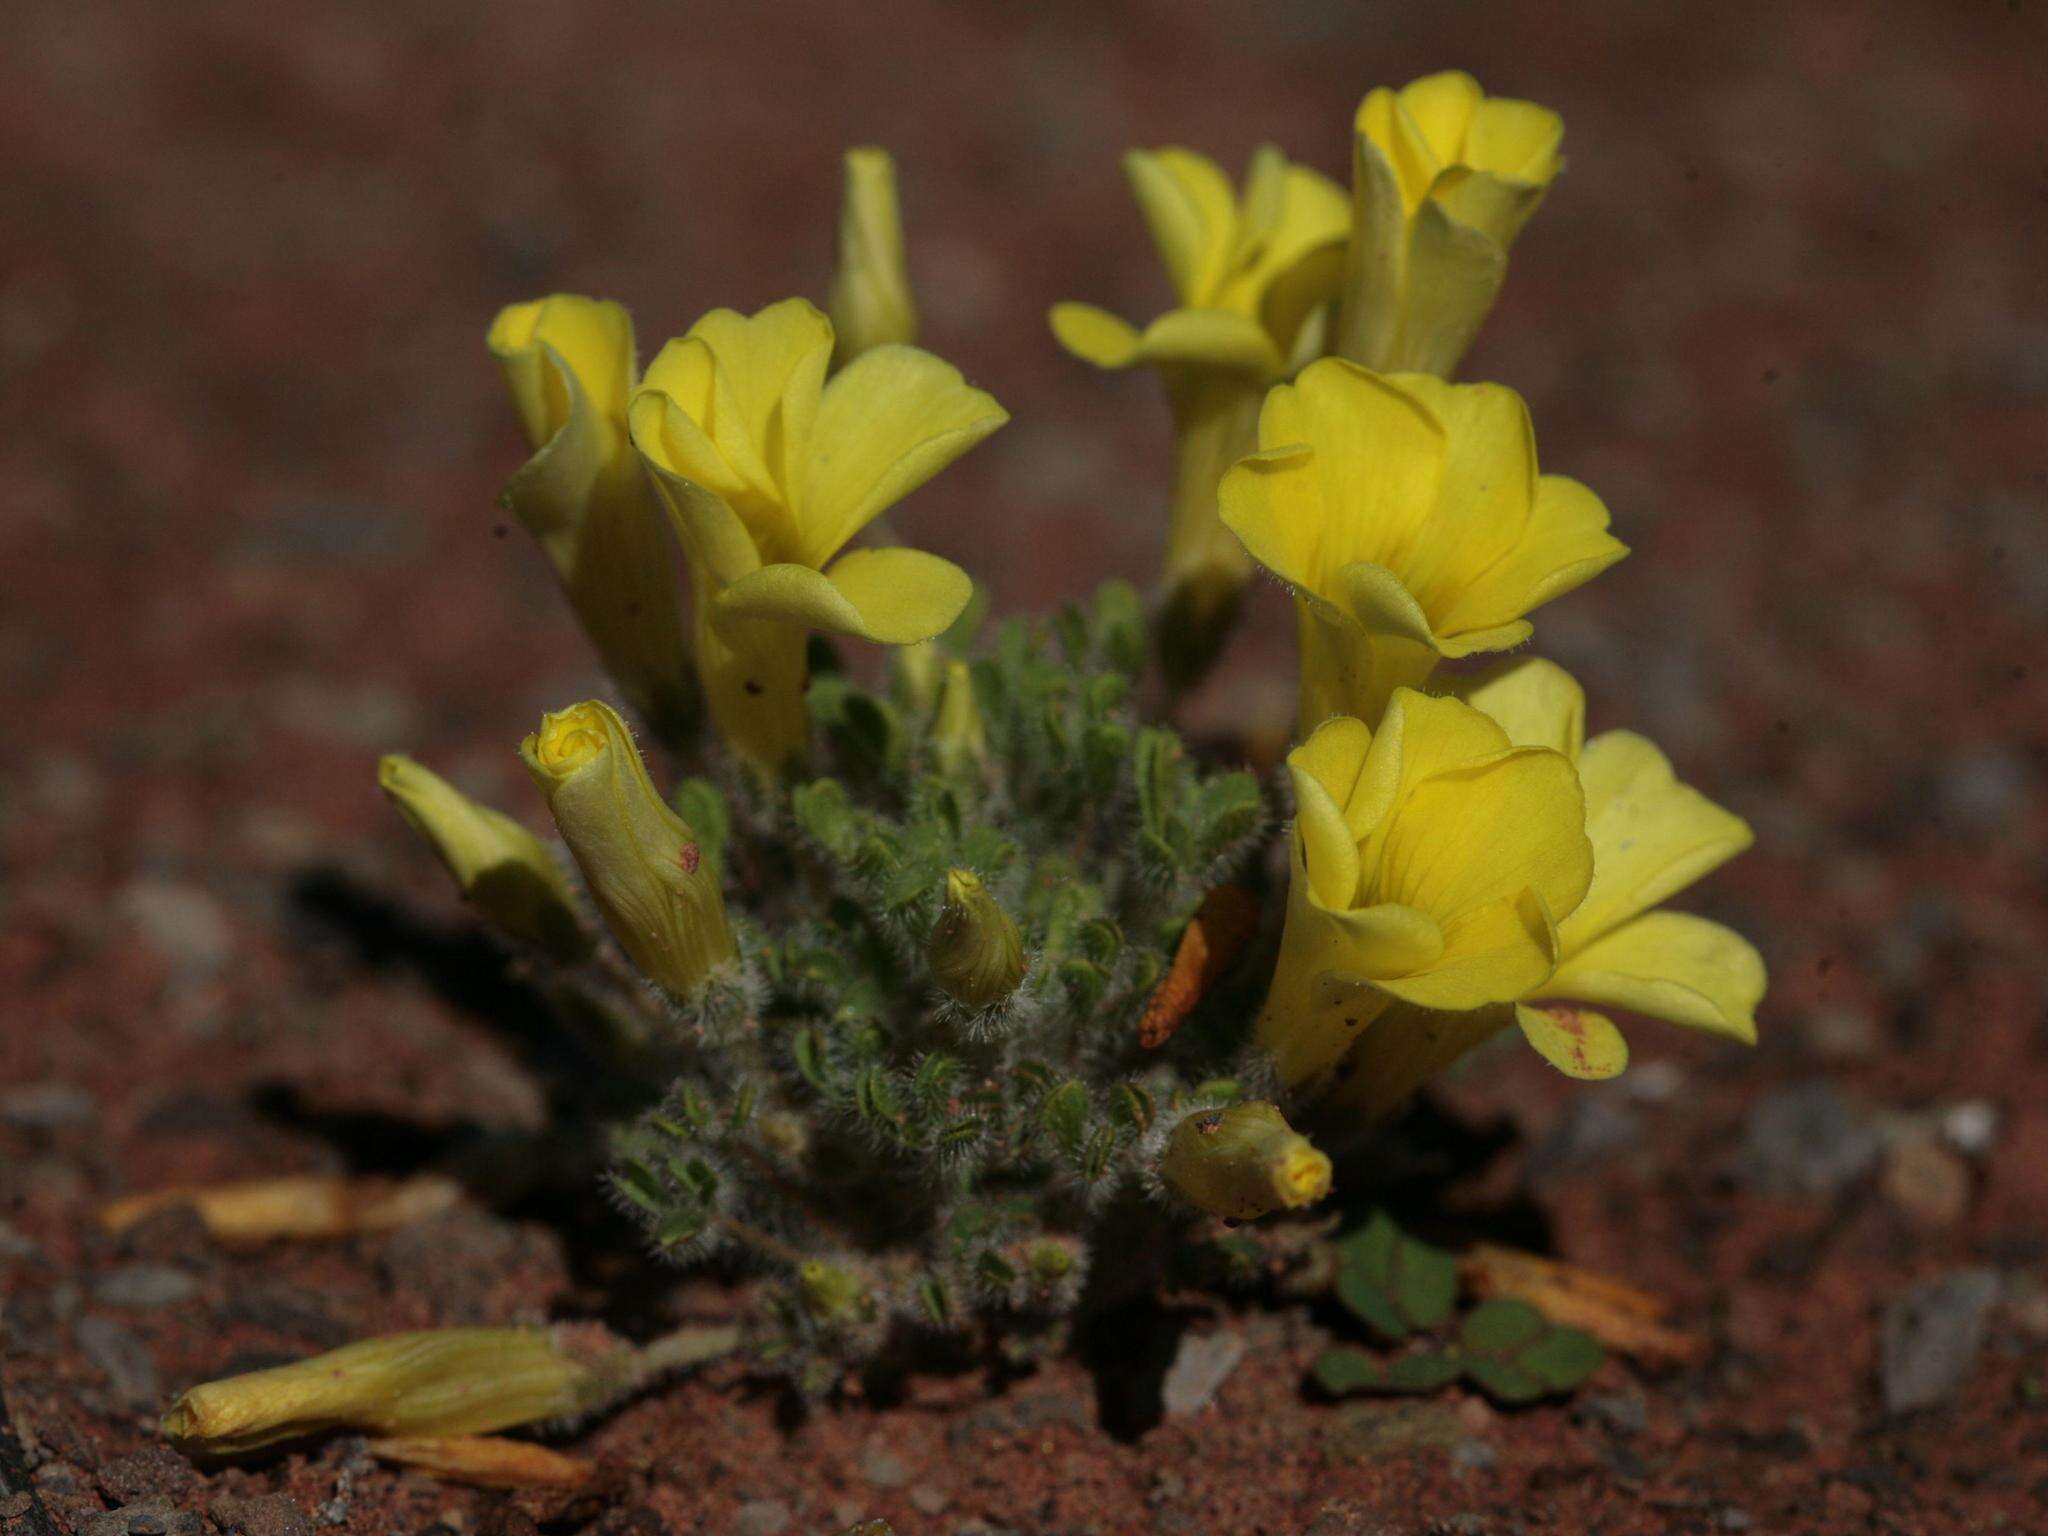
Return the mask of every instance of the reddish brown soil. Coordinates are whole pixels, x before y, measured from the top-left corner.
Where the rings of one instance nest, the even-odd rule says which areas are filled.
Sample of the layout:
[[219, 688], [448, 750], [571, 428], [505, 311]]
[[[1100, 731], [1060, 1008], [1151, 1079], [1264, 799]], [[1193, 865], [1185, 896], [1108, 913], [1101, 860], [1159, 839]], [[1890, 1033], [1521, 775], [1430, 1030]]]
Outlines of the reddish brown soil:
[[[5, 1296], [0, 1532], [44, 1536], [156, 1494], [228, 1530], [824, 1532], [878, 1514], [904, 1532], [1983, 1532], [2048, 1528], [2042, 1267], [2048, 1260], [2048, 890], [2048, 514], [2048, 26], [2038, 0], [1716, 4], [977, 4], [333, 3], [26, 1], [0, 11], [0, 680], [8, 766], [0, 796], [0, 1294]], [[975, 1376], [918, 1375], [895, 1403], [799, 1415], [728, 1368], [651, 1396], [563, 1443], [608, 1469], [592, 1496], [512, 1501], [371, 1467], [345, 1442], [228, 1469], [197, 1469], [156, 1445], [153, 1415], [186, 1383], [378, 1331], [437, 1323], [608, 1315], [643, 1329], [732, 1305], [645, 1269], [588, 1210], [485, 1171], [501, 1209], [356, 1243], [224, 1253], [177, 1217], [113, 1243], [91, 1226], [99, 1201], [168, 1182], [305, 1169], [467, 1167], [540, 1127], [557, 1056], [371, 785], [374, 754], [403, 746], [532, 813], [510, 746], [540, 710], [586, 691], [590, 667], [536, 557], [490, 508], [518, 452], [480, 337], [496, 304], [557, 286], [605, 291], [634, 304], [647, 350], [703, 308], [823, 290], [840, 145], [873, 138], [899, 151], [931, 341], [1012, 407], [1017, 422], [897, 519], [909, 539], [963, 560], [1016, 608], [1148, 568], [1162, 491], [1164, 418], [1143, 382], [1097, 378], [1057, 353], [1040, 317], [1064, 296], [1148, 314], [1163, 294], [1115, 165], [1125, 145], [1183, 139], [1237, 160], [1265, 136], [1340, 171], [1348, 110], [1363, 88], [1453, 63], [1566, 112], [1573, 166], [1517, 250], [1507, 298], [1470, 366], [1530, 396], [1546, 461], [1601, 488], [1635, 557], [1539, 620], [1539, 644], [1587, 680], [1597, 726], [1637, 726], [1757, 826], [1760, 846], [1694, 901], [1758, 937], [1775, 977], [1752, 1054], [1636, 1028], [1636, 1087], [1575, 1088], [1523, 1052], [1483, 1060], [1447, 1096], [1467, 1127], [1506, 1120], [1499, 1154], [1444, 1179], [1429, 1203], [1446, 1235], [1523, 1241], [1667, 1294], [1714, 1345], [1704, 1367], [1656, 1376], [1614, 1361], [1577, 1402], [1508, 1414], [1455, 1394], [1413, 1405], [1330, 1406], [1302, 1391], [1321, 1313], [1197, 1315], [1252, 1345], [1213, 1407], [1119, 1439], [1100, 1420], [1139, 1367], [1055, 1363], [993, 1395]], [[1879, 1394], [1882, 1313], [1914, 1284], [1967, 1265], [1995, 1269], [2003, 1291], [1963, 1385], [1932, 1408], [1894, 1417]], [[1201, 718], [1277, 727], [1289, 709], [1284, 613], [1270, 591]], [[1998, 1122], [1956, 1191], [1902, 1194], [1930, 1118], [1978, 1100]], [[1822, 1082], [1847, 1106], [1837, 1130], [1774, 1161], [1742, 1152], [1789, 1086]]]

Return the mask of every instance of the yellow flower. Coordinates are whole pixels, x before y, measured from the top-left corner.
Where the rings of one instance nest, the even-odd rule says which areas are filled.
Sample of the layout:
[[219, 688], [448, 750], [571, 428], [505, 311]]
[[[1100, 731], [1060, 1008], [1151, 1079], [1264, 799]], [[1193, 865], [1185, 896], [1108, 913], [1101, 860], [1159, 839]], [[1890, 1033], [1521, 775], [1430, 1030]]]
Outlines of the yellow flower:
[[681, 617], [674, 545], [627, 435], [626, 408], [636, 368], [632, 322], [620, 305], [571, 295], [555, 296], [502, 309], [488, 332], [487, 345], [501, 367], [533, 456], [506, 486], [500, 501], [541, 544], [583, 628], [634, 707], [664, 740], [677, 741], [697, 714]]
[[1562, 119], [1532, 102], [1485, 97], [1476, 81], [1459, 71], [1418, 78], [1398, 92], [1377, 88], [1362, 101], [1355, 119], [1353, 219], [1335, 352], [1377, 370], [1420, 371], [1447, 378], [1455, 369], [1499, 292], [1511, 243], [1537, 207], [1561, 166]]
[[1593, 877], [1593, 853], [1585, 833], [1584, 799], [1570, 761], [1555, 749], [1514, 746], [1501, 726], [1471, 705], [1397, 690], [1376, 733], [1351, 716], [1329, 720], [1287, 758], [1296, 801], [1289, 902], [1276, 974], [1257, 1028], [1258, 1040], [1274, 1055], [1283, 1085], [1298, 1088], [1333, 1066], [1385, 1008], [1397, 1002], [1438, 1010], [1467, 1010], [1528, 995], [1550, 978], [1559, 952], [1558, 923], [1579, 906]]
[[592, 939], [577, 916], [569, 879], [553, 854], [536, 836], [506, 815], [466, 797], [431, 770], [402, 755], [391, 754], [379, 761], [379, 785], [412, 827], [427, 841], [454, 877], [465, 898], [502, 930], [568, 964], [588, 957]]
[[656, 792], [625, 722], [605, 703], [590, 701], [544, 716], [540, 730], [524, 739], [520, 751], [582, 873], [593, 900], [619, 944], [642, 973], [679, 997], [694, 993], [713, 969], [735, 956], [735, 943], [716, 878], [694, 832]]
[[1340, 188], [1267, 145], [1254, 154], [1241, 198], [1214, 162], [1183, 148], [1130, 152], [1126, 172], [1173, 284], [1178, 305], [1141, 331], [1099, 308], [1074, 302], [1055, 305], [1050, 318], [1056, 337], [1076, 357], [1108, 369], [1150, 364], [1160, 370], [1173, 412], [1177, 449], [1164, 575], [1165, 601], [1160, 623], [1162, 658], [1176, 682], [1190, 681], [1207, 668], [1227, 631], [1250, 570], [1242, 552], [1217, 522], [1216, 487], [1226, 468], [1252, 447], [1262, 391], [1324, 346], [1324, 309], [1336, 292], [1349, 213]]
[[1324, 359], [1269, 393], [1259, 419], [1259, 451], [1233, 467], [1221, 486], [1222, 519], [1260, 564], [1294, 589], [1301, 646], [1300, 729], [1339, 713], [1374, 722], [1396, 686], [1420, 686], [1440, 659], [1510, 648], [1532, 634], [1526, 613], [1592, 578], [1627, 553], [1607, 532], [1608, 511], [1591, 491], [1571, 478], [1540, 474], [1527, 409], [1514, 391], [1494, 384], [1452, 385], [1422, 374], [1377, 375], [1340, 359]]
[[920, 325], [908, 278], [894, 164], [888, 152], [871, 146], [849, 150], [845, 156], [845, 192], [838, 233], [838, 253], [827, 307], [836, 337], [835, 365], [842, 366], [875, 347], [887, 344], [915, 344]]
[[926, 553], [896, 548], [839, 552], [864, 526], [1008, 420], [1003, 408], [940, 359], [910, 346], [882, 345], [866, 352], [825, 382], [835, 337], [829, 320], [807, 301], [792, 298], [747, 317], [722, 309], [709, 313], [657, 357], [628, 408], [633, 438], [681, 535], [693, 573], [695, 657], [712, 716], [733, 749], [763, 769], [779, 772], [804, 749], [805, 634], [816, 629], [898, 646], [929, 639], [945, 629], [969, 601], [973, 584], [956, 565]]
[[1507, 1005], [1457, 1017], [1409, 1007], [1387, 1010], [1342, 1066], [1333, 1100], [1374, 1118], [1397, 1105], [1416, 1084], [1512, 1021], [1546, 1060], [1570, 1076], [1595, 1079], [1616, 1076], [1628, 1063], [1627, 1043], [1611, 1020], [1579, 1003], [1615, 1006], [1754, 1044], [1754, 1011], [1767, 985], [1762, 959], [1742, 936], [1703, 918], [1654, 908], [1751, 845], [1748, 825], [1678, 780], [1663, 753], [1638, 734], [1615, 730], [1584, 741], [1584, 694], [1569, 674], [1547, 661], [1526, 659], [1459, 682], [1458, 695], [1493, 718], [1517, 745], [1549, 747], [1574, 761], [1584, 790], [1594, 875], [1584, 901], [1558, 924], [1559, 962], [1554, 973]]

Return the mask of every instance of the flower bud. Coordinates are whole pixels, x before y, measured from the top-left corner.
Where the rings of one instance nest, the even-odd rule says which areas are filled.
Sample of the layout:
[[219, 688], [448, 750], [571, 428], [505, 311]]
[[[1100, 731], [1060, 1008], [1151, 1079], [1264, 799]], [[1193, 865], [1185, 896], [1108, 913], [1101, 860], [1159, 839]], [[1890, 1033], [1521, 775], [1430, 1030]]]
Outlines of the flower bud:
[[408, 822], [433, 849], [454, 878], [464, 897], [497, 927], [564, 963], [576, 963], [589, 955], [592, 941], [577, 915], [568, 878], [550, 849], [528, 830], [504, 814], [469, 799], [429, 769], [404, 756], [392, 754], [379, 761], [378, 784]]
[[1183, 1118], [1170, 1134], [1159, 1170], [1165, 1184], [1184, 1200], [1212, 1214], [1235, 1220], [1251, 1220], [1278, 1209], [1293, 1209], [1315, 1203], [1328, 1193], [1331, 1177], [1330, 1159], [1289, 1126], [1276, 1106], [1266, 1102], [1248, 1102], [1227, 1108], [1198, 1111]]
[[968, 663], [958, 660], [947, 663], [938, 708], [931, 730], [931, 749], [942, 770], [952, 776], [979, 770], [987, 764], [989, 752], [987, 738]]
[[827, 306], [837, 340], [835, 365], [842, 367], [863, 353], [882, 344], [915, 344], [920, 326], [908, 279], [893, 158], [883, 149], [862, 146], [845, 154], [845, 193], [838, 234], [837, 260]]
[[948, 872], [944, 905], [927, 944], [927, 956], [934, 979], [951, 998], [969, 1008], [987, 1008], [1009, 997], [1021, 983], [1025, 970], [1022, 940], [1017, 926], [973, 872], [957, 868]]
[[734, 957], [735, 944], [712, 868], [692, 830], [658, 795], [624, 721], [607, 705], [592, 700], [544, 717], [540, 730], [523, 741], [520, 753], [536, 780], [612, 934], [643, 973], [673, 993], [686, 996], [696, 991], [712, 968]]
[[819, 1321], [827, 1324], [870, 1320], [874, 1311], [874, 1305], [867, 1288], [857, 1276], [847, 1270], [820, 1260], [809, 1260], [800, 1265], [798, 1277], [800, 1292], [806, 1310]]
[[929, 714], [937, 703], [943, 684], [945, 661], [935, 641], [929, 640], [895, 649], [893, 653], [898, 675], [912, 710], [920, 717]]
[[461, 1329], [403, 1333], [360, 1342], [310, 1359], [202, 1384], [183, 1394], [162, 1420], [165, 1435], [187, 1448], [213, 1455], [231, 1455], [322, 1431], [345, 1429], [385, 1436], [442, 1436], [475, 1434], [579, 1414], [603, 1400], [610, 1378], [566, 1353], [548, 1329]]

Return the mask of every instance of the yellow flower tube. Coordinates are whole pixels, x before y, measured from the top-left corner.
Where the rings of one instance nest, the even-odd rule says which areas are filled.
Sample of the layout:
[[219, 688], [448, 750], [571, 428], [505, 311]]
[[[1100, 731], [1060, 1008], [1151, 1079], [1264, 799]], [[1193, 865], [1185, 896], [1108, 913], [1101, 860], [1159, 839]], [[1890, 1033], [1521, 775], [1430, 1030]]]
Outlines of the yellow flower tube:
[[1176, 684], [1192, 682], [1207, 669], [1228, 632], [1250, 569], [1242, 551], [1218, 523], [1216, 490], [1223, 472], [1254, 445], [1260, 399], [1265, 389], [1324, 346], [1323, 310], [1337, 291], [1348, 212], [1340, 188], [1266, 145], [1254, 154], [1241, 196], [1212, 160], [1181, 147], [1131, 152], [1124, 162], [1132, 187], [1172, 282], [1177, 305], [1140, 331], [1115, 315], [1079, 302], [1056, 305], [1049, 316], [1057, 339], [1073, 355], [1104, 369], [1153, 366], [1165, 384], [1174, 424], [1176, 454], [1159, 619], [1161, 658]]
[[1003, 408], [936, 356], [893, 343], [869, 349], [825, 382], [835, 338], [831, 323], [811, 303], [792, 298], [747, 317], [727, 309], [710, 312], [655, 358], [628, 410], [632, 436], [684, 544], [693, 571], [696, 664], [712, 717], [732, 749], [764, 771], [781, 772], [803, 753], [806, 636], [813, 629], [898, 646], [940, 634], [966, 606], [973, 588], [964, 571], [939, 557], [907, 549], [841, 550], [866, 525], [1008, 420]]
[[913, 345], [918, 340], [919, 320], [909, 281], [893, 159], [885, 150], [860, 146], [845, 153], [845, 190], [838, 232], [837, 257], [827, 307], [835, 335], [835, 365], [842, 367], [872, 348], [889, 344]]
[[1558, 957], [1558, 923], [1583, 900], [1594, 872], [1581, 790], [1568, 758], [1549, 748], [1514, 746], [1500, 726], [1476, 708], [1403, 689], [1396, 692], [1377, 733], [1350, 716], [1329, 720], [1287, 758], [1296, 804], [1287, 913], [1275, 975], [1257, 1026], [1257, 1039], [1274, 1056], [1282, 1083], [1293, 1090], [1318, 1081], [1396, 1003], [1461, 1012], [1528, 995], [1550, 978]]
[[1259, 420], [1259, 451], [1230, 469], [1221, 486], [1222, 519], [1258, 563], [1289, 586], [1296, 595], [1301, 645], [1299, 726], [1303, 736], [1335, 714], [1376, 722], [1395, 688], [1420, 686], [1442, 658], [1508, 649], [1530, 637], [1526, 613], [1589, 580], [1628, 552], [1607, 532], [1608, 514], [1596, 495], [1574, 480], [1538, 472], [1533, 431], [1521, 397], [1498, 384], [1455, 385], [1421, 374], [1378, 375], [1339, 359], [1324, 359], [1268, 393]]
[[1528, 102], [1486, 97], [1472, 76], [1453, 71], [1421, 78], [1398, 90], [1374, 89], [1359, 106], [1354, 123], [1353, 220], [1336, 341], [1337, 354], [1376, 370], [1452, 375], [1498, 295], [1513, 240], [1539, 204], [1561, 166], [1562, 120], [1552, 111]]
[[1351, 1052], [1338, 1071], [1330, 1102], [1372, 1119], [1391, 1111], [1422, 1081], [1492, 1034], [1514, 1025], [1548, 1063], [1570, 1076], [1595, 1080], [1615, 1076], [1628, 1064], [1627, 1042], [1610, 1018], [1585, 1004], [1612, 1006], [1754, 1044], [1755, 1013], [1767, 985], [1763, 961], [1746, 939], [1721, 925], [1689, 914], [1658, 910], [1661, 903], [1747, 848], [1753, 839], [1749, 825], [1678, 780], [1664, 754], [1638, 734], [1616, 730], [1585, 740], [1583, 691], [1563, 668], [1527, 658], [1460, 680], [1456, 695], [1494, 720], [1518, 746], [1550, 748], [1572, 760], [1583, 787], [1594, 874], [1584, 900], [1557, 924], [1559, 959], [1554, 973], [1501, 1006], [1465, 1014], [1404, 1006], [1389, 1009]]
[[534, 457], [509, 481], [500, 499], [545, 552], [581, 625], [633, 706], [664, 741], [679, 741], [697, 715], [681, 618], [674, 543], [629, 440], [625, 411], [636, 367], [632, 321], [618, 304], [564, 294], [505, 308], [488, 331], [487, 345], [500, 365]]
[[625, 722], [607, 705], [592, 700], [545, 716], [538, 731], [524, 739], [519, 752], [547, 802], [611, 933], [642, 973], [679, 997], [694, 994], [714, 968], [733, 958], [736, 950], [719, 887], [694, 832], [656, 792]]

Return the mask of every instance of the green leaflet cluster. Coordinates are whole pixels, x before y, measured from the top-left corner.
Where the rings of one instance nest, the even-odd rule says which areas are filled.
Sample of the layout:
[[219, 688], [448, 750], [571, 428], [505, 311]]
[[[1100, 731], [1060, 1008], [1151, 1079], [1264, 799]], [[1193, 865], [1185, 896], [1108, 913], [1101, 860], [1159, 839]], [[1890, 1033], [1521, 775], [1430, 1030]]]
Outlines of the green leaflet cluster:
[[[1247, 1012], [1226, 989], [1163, 1051], [1141, 1050], [1136, 1025], [1204, 891], [1247, 870], [1269, 827], [1270, 809], [1251, 774], [1201, 772], [1172, 731], [1137, 725], [1129, 706], [1146, 639], [1136, 594], [1115, 583], [1046, 623], [1005, 622], [968, 661], [972, 624], [897, 665], [885, 692], [860, 687], [819, 654], [809, 697], [820, 775], [778, 792], [750, 780], [684, 780], [673, 797], [721, 875], [740, 938], [744, 978], [665, 1018], [657, 1037], [677, 1075], [659, 1105], [615, 1132], [613, 1189], [661, 1251], [687, 1261], [721, 1250], [764, 1257], [777, 1286], [770, 1345], [807, 1387], [822, 1388], [906, 1325], [948, 1329], [1000, 1314], [1006, 1348], [1055, 1339], [1097, 1265], [1130, 1270], [1095, 1276], [1097, 1291], [1144, 1283], [1176, 1218], [1156, 1196], [1157, 1125], [1192, 1105], [1229, 1103], [1248, 1069]], [[953, 870], [971, 871], [1022, 935], [1023, 978], [999, 1002], [970, 1008], [937, 985], [927, 955]], [[961, 699], [940, 694], [968, 685], [977, 729], [961, 751]]]

